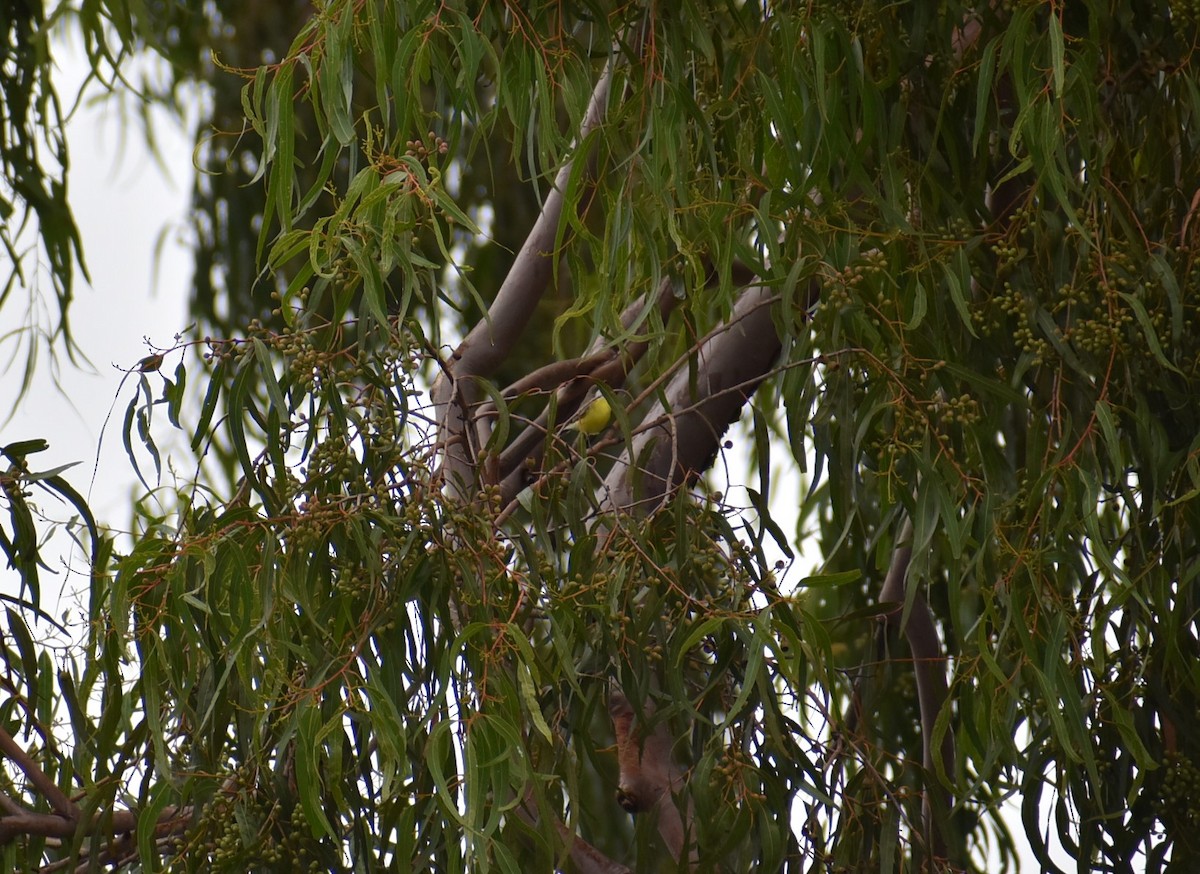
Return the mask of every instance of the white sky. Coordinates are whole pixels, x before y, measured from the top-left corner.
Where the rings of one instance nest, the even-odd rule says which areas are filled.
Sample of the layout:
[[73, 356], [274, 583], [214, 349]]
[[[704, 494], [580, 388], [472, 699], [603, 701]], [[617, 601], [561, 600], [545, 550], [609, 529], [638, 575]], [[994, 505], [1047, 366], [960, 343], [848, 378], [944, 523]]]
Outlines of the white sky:
[[[102, 427], [115, 399], [116, 405], [105, 431], [93, 493], [93, 511], [100, 522], [119, 526], [131, 519], [130, 498], [141, 489], [130, 470], [121, 435], [123, 412], [137, 385], [132, 376], [116, 397], [123, 373], [112, 366], [131, 367], [148, 353], [142, 337], [166, 346], [187, 323], [186, 293], [191, 277], [191, 257], [182, 233], [191, 191], [193, 135], [165, 111], [151, 113], [163, 164], [150, 157], [136, 119], [124, 118], [118, 102], [108, 99], [82, 103], [67, 126], [71, 165], [68, 180], [72, 208], [82, 236], [91, 285], [79, 277], [70, 318], [75, 339], [91, 363], [78, 368], [55, 348], [56, 363], [42, 340], [32, 386], [9, 420], [0, 422], [0, 443], [44, 437], [51, 444], [47, 451], [28, 457], [32, 470], [43, 470], [77, 462], [64, 476], [80, 492], [87, 495]], [[10, 337], [0, 347], [0, 411], [14, 407], [23, 374], [26, 343]], [[67, 581], [62, 566], [70, 543], [61, 537], [46, 546], [44, 559], [59, 576], [42, 573], [43, 605], [53, 616], [57, 590], [77, 591], [83, 580]], [[73, 45], [55, 55], [60, 74], [56, 84], [65, 106], [70, 106], [88, 69], [80, 51]], [[57, 311], [46, 265], [27, 259], [25, 277], [33, 279], [45, 299], [36, 304], [35, 318], [44, 330], [53, 326]], [[9, 335], [28, 320], [22, 290], [17, 288], [0, 314], [0, 336]], [[58, 521], [76, 515], [73, 508], [37, 491], [34, 500], [43, 513]], [[17, 574], [0, 563], [0, 593], [18, 595]], [[154, 377], [154, 388], [161, 390], [161, 380]], [[93, 83], [89, 95], [101, 92]], [[32, 233], [22, 239], [32, 244]]]

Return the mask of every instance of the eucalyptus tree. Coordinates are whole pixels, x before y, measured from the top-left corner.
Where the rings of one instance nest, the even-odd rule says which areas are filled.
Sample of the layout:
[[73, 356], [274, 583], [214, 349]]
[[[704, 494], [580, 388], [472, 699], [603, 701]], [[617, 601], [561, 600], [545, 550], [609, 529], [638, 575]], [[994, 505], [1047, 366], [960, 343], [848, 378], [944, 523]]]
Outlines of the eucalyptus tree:
[[[37, 441], [6, 446], [4, 549], [25, 586], [6, 614], [0, 837], [14, 869], [329, 870], [998, 870], [1025, 844], [1048, 871], [1054, 846], [1085, 870], [1189, 870], [1196, 856], [1197, 673], [1198, 319], [1195, 10], [1173, 3], [579, 3], [481, 4], [331, 0], [272, 22], [272, 44], [223, 4], [192, 6], [189, 28], [158, 27], [153, 7], [87, 6], [81, 13], [96, 66], [120, 64], [120, 46], [215, 47], [216, 63], [175, 74], [212, 77], [224, 124], [202, 132], [199, 154], [230, 177], [199, 183], [197, 307], [207, 326], [140, 362], [124, 435], [135, 465], [169, 428], [189, 434], [194, 480], [158, 488], [169, 514], [142, 512], [131, 544], [91, 523], [89, 620], [73, 657], [56, 664], [39, 642], [37, 502], [56, 495], [92, 517], [61, 471], [37, 471]], [[7, 33], [6, 98], [46, 78], [44, 28], [36, 16]], [[730, 452], [752, 458], [746, 508], [709, 469]], [[19, 171], [38, 156], [6, 150], [8, 203], [41, 211]], [[613, 409], [612, 424], [595, 436], [570, 427], [597, 396]], [[806, 577], [771, 559], [775, 549], [818, 566]], [[54, 117], [8, 113], [5, 125], [54, 124]], [[75, 261], [69, 253], [50, 262], [64, 284]], [[241, 34], [237, 59], [222, 58], [221, 42]], [[1022, 834], [1000, 812], [1015, 797]]]

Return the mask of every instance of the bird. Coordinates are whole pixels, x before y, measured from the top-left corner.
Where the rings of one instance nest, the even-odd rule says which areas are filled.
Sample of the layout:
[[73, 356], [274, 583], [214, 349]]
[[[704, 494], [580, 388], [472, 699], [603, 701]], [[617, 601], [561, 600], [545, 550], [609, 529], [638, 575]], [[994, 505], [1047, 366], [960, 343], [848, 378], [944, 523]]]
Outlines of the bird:
[[567, 429], [574, 429], [587, 436], [594, 436], [605, 430], [611, 421], [612, 411], [609, 401], [604, 396], [599, 396], [590, 403], [579, 417], [566, 425]]

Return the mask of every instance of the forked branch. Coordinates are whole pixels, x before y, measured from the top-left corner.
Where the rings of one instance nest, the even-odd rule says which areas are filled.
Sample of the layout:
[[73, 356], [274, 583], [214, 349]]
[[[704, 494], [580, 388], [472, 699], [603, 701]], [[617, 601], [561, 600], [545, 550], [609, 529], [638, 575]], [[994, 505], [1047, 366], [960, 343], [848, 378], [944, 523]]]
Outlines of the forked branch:
[[580, 158], [588, 136], [601, 122], [608, 102], [615, 69], [621, 57], [619, 45], [614, 47], [607, 63], [593, 90], [576, 141], [577, 153], [565, 162], [558, 172], [540, 213], [486, 314], [470, 331], [451, 356], [447, 371], [440, 374], [431, 392], [439, 428], [439, 441], [444, 453], [443, 476], [452, 494], [461, 499], [466, 498], [476, 473], [470, 447], [471, 407], [477, 399], [477, 391], [471, 380], [491, 373], [514, 349], [549, 284], [553, 272], [555, 243], [566, 203], [566, 197], [575, 161]]
[[[81, 834], [102, 836], [101, 845], [91, 852], [85, 847], [78, 859], [65, 859], [44, 866], [41, 871], [47, 874], [78, 864], [83, 870], [132, 860], [138, 856], [137, 842], [132, 838], [138, 826], [139, 813], [128, 809], [116, 809], [98, 813], [86, 822], [79, 808], [47, 774], [32, 756], [4, 729], [0, 727], [0, 753], [23, 773], [31, 790], [45, 798], [54, 812], [42, 812], [31, 810], [5, 794], [0, 794], [0, 846], [25, 835], [67, 845]], [[191, 808], [180, 809], [172, 806], [164, 809], [154, 825], [155, 844], [167, 853], [172, 838], [184, 834], [191, 820]]]

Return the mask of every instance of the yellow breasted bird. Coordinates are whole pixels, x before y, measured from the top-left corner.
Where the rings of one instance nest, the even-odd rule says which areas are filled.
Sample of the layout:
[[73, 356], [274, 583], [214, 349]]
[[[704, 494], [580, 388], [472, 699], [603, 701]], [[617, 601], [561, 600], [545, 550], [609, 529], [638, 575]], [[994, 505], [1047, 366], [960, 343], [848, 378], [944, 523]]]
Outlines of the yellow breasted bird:
[[612, 412], [610, 403], [605, 397], [599, 396], [589, 404], [582, 414], [575, 420], [567, 425], [567, 429], [575, 429], [586, 436], [594, 436], [605, 430], [612, 418]]

